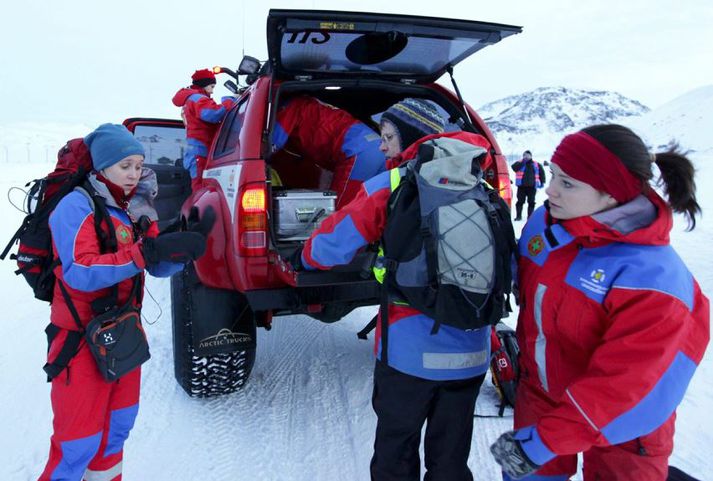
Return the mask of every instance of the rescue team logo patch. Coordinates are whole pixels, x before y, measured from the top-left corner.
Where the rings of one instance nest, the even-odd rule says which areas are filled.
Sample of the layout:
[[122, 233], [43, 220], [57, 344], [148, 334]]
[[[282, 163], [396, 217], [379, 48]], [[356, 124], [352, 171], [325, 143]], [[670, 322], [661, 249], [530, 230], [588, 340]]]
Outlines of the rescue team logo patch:
[[132, 236], [130, 230], [124, 225], [118, 225], [115, 231], [118, 244], [127, 244], [132, 242]]
[[606, 278], [606, 277], [605, 273], [603, 269], [596, 269], [591, 272], [590, 277], [591, 281], [598, 284], [602, 283]]
[[538, 234], [530, 239], [527, 246], [529, 255], [534, 257], [541, 253], [544, 248], [544, 241], [541, 235]]
[[607, 277], [605, 271], [599, 268], [595, 268], [590, 273], [589, 278], [586, 278], [580, 275], [579, 279], [581, 287], [599, 296], [607, 295], [608, 287], [605, 283]]

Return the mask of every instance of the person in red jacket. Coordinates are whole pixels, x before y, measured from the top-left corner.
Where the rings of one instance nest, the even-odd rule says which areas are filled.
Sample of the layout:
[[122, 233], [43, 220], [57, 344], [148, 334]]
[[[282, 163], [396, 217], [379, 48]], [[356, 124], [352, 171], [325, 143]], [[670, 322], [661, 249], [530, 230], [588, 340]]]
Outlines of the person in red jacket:
[[273, 137], [273, 145], [278, 157], [287, 153], [308, 159], [320, 168], [332, 174], [329, 189], [337, 193], [336, 209], [350, 202], [358, 192], [363, 182], [385, 170], [385, 157], [379, 149], [379, 135], [371, 128], [344, 110], [325, 103], [313, 97], [303, 95], [290, 99], [277, 113]]
[[[518, 272], [520, 314], [517, 327], [521, 373], [514, 414], [514, 430], [502, 435], [490, 449], [504, 471], [504, 480], [517, 479], [559, 481], [569, 479], [577, 470], [577, 453], [583, 453], [584, 481], [662, 481], [667, 478], [668, 458], [673, 448], [675, 413], [709, 341], [709, 301], [669, 242], [673, 211], [686, 214], [691, 229], [700, 210], [695, 196], [694, 169], [690, 161], [674, 149], [651, 156], [642, 140], [627, 127], [598, 124], [564, 138], [552, 157], [552, 178], [547, 189], [548, 202], [533, 213], [520, 236]], [[668, 200], [659, 196], [650, 185], [653, 162], [658, 166]]]
[[192, 76], [192, 83], [190, 87], [180, 89], [173, 97], [173, 104], [182, 108], [181, 115], [186, 126], [187, 148], [184, 154], [183, 164], [185, 169], [189, 171], [192, 181], [192, 187], [194, 191], [200, 184], [208, 153], [219, 124], [225, 116], [227, 112], [235, 103], [233, 97], [224, 97], [219, 105], [211, 97], [215, 89], [216, 81], [214, 73], [208, 69], [196, 70]]
[[[370, 470], [373, 481], [414, 481], [420, 479], [419, 449], [422, 429], [426, 425], [424, 441], [426, 480], [473, 481], [473, 476], [467, 464], [472, 438], [474, 405], [489, 364], [490, 352], [490, 327], [468, 330], [442, 325], [436, 334], [432, 332], [435, 321], [421, 312], [391, 297], [388, 306], [388, 336], [382, 334], [382, 321], [376, 323], [374, 352], [376, 357], [372, 403], [378, 418]], [[386, 171], [366, 181], [353, 201], [327, 218], [305, 243], [303, 251], [294, 258], [293, 266], [309, 270], [326, 269], [349, 263], [360, 249], [381, 239], [387, 220], [387, 204], [392, 191], [392, 171]], [[443, 132], [443, 121], [430, 103], [419, 99], [407, 99], [388, 109], [381, 118], [382, 141], [380, 147], [394, 167], [415, 157], [420, 144], [430, 139], [447, 137], [461, 143], [477, 157], [489, 152], [490, 147], [486, 139], [479, 135], [467, 132]], [[389, 347], [382, 349], [384, 339]]]
[[[138, 410], [141, 367], [137, 367], [112, 383], [102, 376], [79, 327], [85, 328], [92, 318], [102, 312], [97, 303], [112, 297], [118, 307], [130, 303], [140, 310], [140, 295], [133, 295], [133, 280], [138, 276], [143, 287], [144, 269], [156, 276], [167, 277], [183, 268], [183, 263], [196, 259], [205, 249], [205, 236], [213, 223], [209, 216], [192, 226], [193, 232], [159, 233], [152, 201], [157, 192], [156, 176], [143, 167], [144, 151], [142, 146], [123, 125], [103, 124], [83, 139], [91, 154], [94, 171], [88, 178], [89, 185], [99, 198], [106, 204], [110, 224], [102, 224], [103, 239], [110, 237], [108, 225], [115, 231], [116, 243], [115, 251], [104, 251], [95, 226], [95, 211], [85, 191], [76, 189], [61, 199], [48, 219], [57, 266], [54, 271], [56, 278], [49, 325], [46, 331], [51, 338], [45, 370], [51, 375], [51, 399], [54, 416], [49, 458], [39, 481], [121, 480], [123, 446], [133, 426]], [[140, 228], [137, 221], [142, 218], [150, 220], [147, 228]], [[135, 203], [137, 194], [148, 197]]]

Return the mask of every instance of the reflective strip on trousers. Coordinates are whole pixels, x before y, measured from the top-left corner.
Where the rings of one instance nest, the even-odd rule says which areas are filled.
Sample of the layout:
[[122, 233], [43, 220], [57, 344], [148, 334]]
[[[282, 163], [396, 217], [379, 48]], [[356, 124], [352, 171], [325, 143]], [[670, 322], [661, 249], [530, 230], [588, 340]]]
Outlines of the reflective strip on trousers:
[[545, 293], [547, 289], [546, 285], [538, 284], [534, 301], [534, 317], [538, 330], [537, 337], [535, 343], [535, 358], [539, 378], [544, 390], [547, 392], [549, 391], [548, 385], [546, 365], [546, 339], [543, 331], [542, 322], [542, 304]]
[[88, 469], [85, 472], [83, 479], [85, 481], [110, 481], [121, 475], [122, 471], [122, 461], [120, 461], [112, 467], [106, 470], [100, 471], [95, 471]]

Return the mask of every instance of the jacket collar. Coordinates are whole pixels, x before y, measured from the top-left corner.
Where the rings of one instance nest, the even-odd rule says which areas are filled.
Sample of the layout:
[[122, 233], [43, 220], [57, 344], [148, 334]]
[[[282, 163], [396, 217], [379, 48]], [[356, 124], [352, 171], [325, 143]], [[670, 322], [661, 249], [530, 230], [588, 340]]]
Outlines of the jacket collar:
[[554, 234], [554, 240], [561, 244], [567, 243], [577, 238], [588, 244], [596, 244], [608, 242], [617, 242], [648, 245], [668, 245], [670, 240], [669, 233], [673, 224], [671, 209], [660, 196], [652, 190], [641, 195], [631, 201], [604, 212], [584, 217], [557, 222], [547, 214], [548, 230]]
[[115, 185], [100, 175], [95, 172], [91, 173], [88, 178], [90, 184], [94, 189], [105, 201], [107, 206], [109, 206], [126, 211], [130, 216], [132, 220], [136, 220], [143, 215], [147, 216], [153, 221], [158, 220], [157, 212], [154, 206], [154, 200], [158, 191], [158, 186], [155, 172], [151, 169], [144, 167], [142, 173], [139, 183], [135, 189], [127, 196], [123, 194], [121, 188]]

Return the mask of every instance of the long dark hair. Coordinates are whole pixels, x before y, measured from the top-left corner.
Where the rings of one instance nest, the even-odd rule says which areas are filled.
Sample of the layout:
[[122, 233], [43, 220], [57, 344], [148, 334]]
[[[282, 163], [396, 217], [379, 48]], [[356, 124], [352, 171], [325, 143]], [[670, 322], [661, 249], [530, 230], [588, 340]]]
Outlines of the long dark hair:
[[682, 152], [678, 144], [672, 142], [665, 151], [657, 153], [652, 157], [642, 139], [627, 127], [615, 124], [604, 124], [591, 126], [581, 130], [598, 141], [619, 158], [633, 175], [644, 182], [644, 188], [647, 188], [649, 180], [653, 179], [652, 161], [656, 163], [661, 174], [657, 184], [663, 186], [668, 202], [674, 212], [685, 214], [688, 221], [688, 230], [694, 230], [696, 223], [695, 216], [701, 213], [701, 209], [696, 199], [696, 187], [694, 179], [695, 170], [691, 161], [686, 157], [687, 152]]

